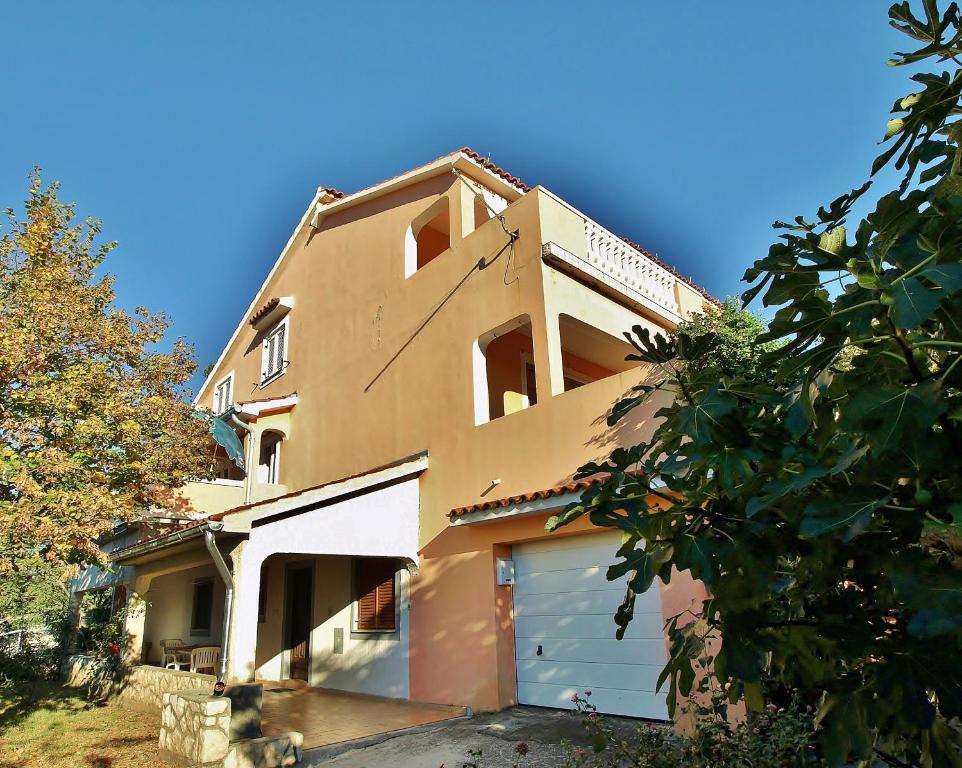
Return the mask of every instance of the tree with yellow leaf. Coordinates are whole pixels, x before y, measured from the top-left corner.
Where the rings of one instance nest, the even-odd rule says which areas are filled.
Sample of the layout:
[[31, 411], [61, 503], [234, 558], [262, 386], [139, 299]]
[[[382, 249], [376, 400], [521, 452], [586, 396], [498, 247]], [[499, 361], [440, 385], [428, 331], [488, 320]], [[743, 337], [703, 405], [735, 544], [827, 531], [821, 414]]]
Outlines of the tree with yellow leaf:
[[141, 307], [130, 313], [115, 306], [114, 279], [97, 273], [116, 243], [99, 243], [100, 223], [94, 219], [75, 221], [74, 206], [58, 200], [58, 184], [44, 186], [38, 172], [32, 173], [23, 219], [8, 209], [8, 226], [0, 230], [0, 574], [22, 559], [43, 558], [55, 564], [81, 564], [101, 557], [95, 540], [118, 523], [163, 505], [171, 490], [210, 471], [207, 426], [189, 404], [185, 386], [196, 367], [190, 345], [178, 338], [168, 352], [159, 350], [170, 321]]

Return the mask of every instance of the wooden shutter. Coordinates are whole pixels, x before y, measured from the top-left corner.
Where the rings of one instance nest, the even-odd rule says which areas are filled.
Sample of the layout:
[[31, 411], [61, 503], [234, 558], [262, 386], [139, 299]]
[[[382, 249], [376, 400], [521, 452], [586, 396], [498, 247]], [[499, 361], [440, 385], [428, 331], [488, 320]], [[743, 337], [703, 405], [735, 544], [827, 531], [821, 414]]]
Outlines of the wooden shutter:
[[396, 625], [395, 564], [393, 560], [380, 558], [355, 559], [355, 583], [357, 611], [357, 630], [362, 631], [394, 631]]
[[282, 324], [279, 328], [276, 334], [276, 363], [274, 367], [275, 372], [283, 371], [284, 361], [286, 327], [286, 326]]

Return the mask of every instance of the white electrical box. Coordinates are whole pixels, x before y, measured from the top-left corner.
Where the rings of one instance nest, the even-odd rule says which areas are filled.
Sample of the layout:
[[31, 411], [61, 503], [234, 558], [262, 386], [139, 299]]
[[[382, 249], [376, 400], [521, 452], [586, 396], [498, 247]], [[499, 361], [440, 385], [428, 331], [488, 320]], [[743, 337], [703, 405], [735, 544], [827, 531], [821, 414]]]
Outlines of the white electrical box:
[[497, 558], [496, 562], [497, 576], [497, 585], [513, 585], [515, 582], [515, 565], [513, 559], [503, 558]]

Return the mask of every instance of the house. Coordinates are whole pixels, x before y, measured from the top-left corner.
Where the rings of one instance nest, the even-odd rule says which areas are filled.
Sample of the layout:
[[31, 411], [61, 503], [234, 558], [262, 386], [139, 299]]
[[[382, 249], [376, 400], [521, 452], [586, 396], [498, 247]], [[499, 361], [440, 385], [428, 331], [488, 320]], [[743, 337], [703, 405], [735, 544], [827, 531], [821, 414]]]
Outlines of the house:
[[314, 686], [492, 710], [518, 703], [565, 707], [574, 691], [589, 689], [602, 712], [666, 719], [665, 694], [655, 694], [655, 681], [667, 657], [662, 623], [704, 594], [701, 586], [682, 575], [639, 598], [626, 640], [615, 640], [612, 616], [625, 586], [605, 580], [606, 566], [614, 562], [619, 536], [582, 522], [549, 537], [543, 529], [548, 516], [577, 497], [593, 480], [570, 480], [578, 467], [650, 432], [657, 405], [647, 406], [613, 429], [604, 422], [611, 405], [649, 373], [624, 359], [631, 350], [621, 333], [635, 325], [664, 332], [714, 299], [640, 247], [613, 234], [544, 187], [531, 187], [467, 147], [352, 194], [320, 187], [197, 395], [196, 405], [211, 410], [228, 434], [216, 481], [188, 484], [182, 524], [117, 548], [110, 555], [132, 595], [145, 599], [147, 608], [128, 617], [132, 660], [158, 665], [164, 638], [221, 646], [223, 673], [232, 681], [300, 679]]

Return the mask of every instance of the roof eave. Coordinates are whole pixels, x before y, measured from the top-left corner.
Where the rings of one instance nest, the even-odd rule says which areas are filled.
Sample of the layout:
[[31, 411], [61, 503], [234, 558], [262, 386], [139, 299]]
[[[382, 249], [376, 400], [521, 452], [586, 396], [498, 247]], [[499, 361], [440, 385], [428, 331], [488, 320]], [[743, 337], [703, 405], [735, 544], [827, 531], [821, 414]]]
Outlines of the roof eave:
[[526, 191], [496, 174], [471, 157], [459, 150], [393, 178], [328, 203], [318, 200], [310, 223], [313, 228], [318, 229], [326, 217], [333, 213], [343, 211], [399, 189], [457, 170], [461, 171], [511, 202], [520, 198]]

